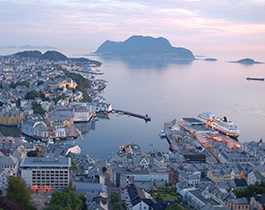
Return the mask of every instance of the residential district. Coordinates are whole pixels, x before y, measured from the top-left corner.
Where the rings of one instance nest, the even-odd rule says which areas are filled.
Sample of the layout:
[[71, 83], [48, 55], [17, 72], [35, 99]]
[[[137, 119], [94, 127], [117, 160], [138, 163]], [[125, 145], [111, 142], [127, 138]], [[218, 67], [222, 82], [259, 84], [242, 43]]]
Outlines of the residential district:
[[[133, 143], [122, 145], [118, 148], [116, 153], [111, 154], [104, 160], [93, 158], [83, 153], [78, 145], [65, 143], [63, 139], [73, 139], [83, 135], [75, 126], [75, 122], [94, 120], [99, 112], [106, 114], [112, 111], [111, 104], [106, 104], [97, 92], [107, 81], [97, 81], [91, 70], [94, 66], [90, 63], [78, 63], [74, 61], [55, 62], [48, 60], [12, 56], [0, 56], [0, 76], [1, 80], [0, 93], [0, 124], [4, 126], [16, 126], [20, 128], [23, 135], [37, 140], [31, 143], [24, 140], [23, 136], [16, 139], [9, 136], [0, 135], [0, 189], [4, 196], [8, 191], [8, 177], [13, 176], [22, 177], [32, 191], [32, 205], [37, 209], [44, 209], [49, 205], [53, 192], [60, 191], [73, 184], [76, 193], [85, 195], [87, 209], [116, 209], [111, 200], [111, 193], [118, 192], [120, 208], [132, 210], [155, 209], [168, 209], [175, 204], [187, 209], [246, 209], [263, 209], [265, 205], [265, 194], [257, 190], [246, 196], [240, 196], [238, 192], [243, 192], [253, 186], [263, 188], [265, 180], [265, 144], [262, 140], [241, 143], [202, 125], [198, 125], [198, 120], [190, 118], [176, 119], [164, 123], [164, 133], [161, 137], [169, 147], [169, 152], [161, 152], [157, 149], [150, 151], [142, 151], [141, 146]], [[89, 85], [86, 89], [92, 101], [84, 101], [84, 90], [76, 88], [80, 85], [67, 71], [79, 74], [89, 79]], [[157, 190], [169, 187], [175, 189], [175, 197], [163, 197]], [[89, 74], [85, 76], [84, 72], [90, 70]]]

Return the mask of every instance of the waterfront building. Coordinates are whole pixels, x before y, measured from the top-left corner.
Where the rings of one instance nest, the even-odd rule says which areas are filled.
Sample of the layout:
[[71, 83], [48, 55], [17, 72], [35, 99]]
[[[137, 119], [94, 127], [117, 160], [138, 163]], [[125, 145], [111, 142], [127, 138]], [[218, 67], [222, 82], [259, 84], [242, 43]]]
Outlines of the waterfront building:
[[23, 113], [16, 108], [9, 108], [7, 109], [3, 109], [0, 113], [0, 125], [11, 126], [19, 126], [24, 117]]
[[59, 157], [61, 158], [45, 157], [24, 157], [20, 165], [21, 176], [26, 182], [32, 190], [37, 191], [37, 190], [42, 191], [46, 191], [62, 189], [69, 186], [69, 172], [71, 165], [71, 158]]
[[92, 115], [92, 113], [90, 109], [90, 106], [85, 106], [77, 104], [72, 104], [71, 102], [70, 106], [73, 107], [73, 111], [74, 119], [73, 117], [74, 122], [87, 122], [91, 119]]
[[53, 126], [53, 122], [62, 122], [64, 125], [64, 127], [69, 127], [74, 124], [74, 119], [73, 121], [74, 116], [73, 111], [73, 107], [69, 107], [59, 106], [61, 107], [56, 107], [56, 108], [49, 112], [46, 112], [46, 116], [49, 122], [50, 126]]
[[66, 136], [66, 132], [64, 128], [59, 128], [55, 129], [55, 137], [60, 138], [65, 138]]
[[96, 105], [96, 111], [99, 112], [111, 112], [112, 110], [112, 105], [107, 103], [99, 102], [97, 102]]
[[49, 137], [49, 133], [48, 128], [44, 121], [44, 118], [40, 115], [35, 115], [35, 114], [29, 116], [21, 122], [21, 132], [24, 134], [32, 137], [41, 139], [42, 138], [47, 138]]

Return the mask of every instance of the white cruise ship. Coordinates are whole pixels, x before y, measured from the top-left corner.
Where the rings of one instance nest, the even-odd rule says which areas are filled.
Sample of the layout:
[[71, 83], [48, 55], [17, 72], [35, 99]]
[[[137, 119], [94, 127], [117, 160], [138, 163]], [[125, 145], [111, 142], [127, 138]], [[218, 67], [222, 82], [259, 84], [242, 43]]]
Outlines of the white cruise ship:
[[213, 114], [209, 112], [205, 112], [198, 115], [198, 119], [204, 123], [207, 126], [220, 132], [221, 133], [231, 137], [236, 138], [239, 136], [240, 132], [239, 127], [234, 125], [232, 121], [228, 120], [227, 119], [226, 117], [220, 118]]

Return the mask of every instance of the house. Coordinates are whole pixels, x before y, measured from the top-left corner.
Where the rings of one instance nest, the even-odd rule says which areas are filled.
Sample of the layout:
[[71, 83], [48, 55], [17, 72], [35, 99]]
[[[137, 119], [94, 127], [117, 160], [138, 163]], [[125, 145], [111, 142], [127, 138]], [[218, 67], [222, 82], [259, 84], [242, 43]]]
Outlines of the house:
[[258, 171], [253, 171], [249, 173], [248, 176], [248, 185], [252, 185], [256, 183], [256, 181], [259, 185], [260, 184], [265, 181], [265, 177], [261, 175], [262, 174]]
[[238, 178], [231, 180], [230, 184], [230, 188], [233, 189], [242, 189], [242, 190], [246, 189], [248, 185], [247, 184], [246, 180], [244, 179], [236, 179]]
[[5, 170], [5, 168], [13, 170], [12, 171], [12, 175], [17, 176], [19, 163], [19, 160], [15, 157], [11, 155], [9, 155], [7, 156], [0, 152], [0, 168], [4, 168]]
[[199, 183], [200, 183], [200, 177], [201, 179], [200, 174], [201, 176], [200, 172], [198, 173], [193, 173], [191, 174], [184, 171], [180, 171], [178, 175], [179, 175], [179, 182], [184, 182], [188, 184], [188, 186], [194, 186]]
[[252, 209], [263, 210], [265, 209], [265, 195], [263, 194], [255, 194], [251, 196], [250, 201], [250, 205]]
[[148, 195], [135, 184], [133, 183], [128, 183], [123, 189], [121, 195], [123, 201], [124, 199], [127, 209], [130, 210], [142, 210], [146, 209], [146, 210], [150, 209], [155, 202], [147, 196]]
[[0, 166], [0, 189], [4, 190], [8, 188], [8, 178], [9, 176], [13, 176], [13, 170], [9, 168], [1, 168]]
[[98, 102], [96, 104], [96, 111], [99, 112], [111, 112], [112, 110], [112, 105], [110, 104]]
[[141, 167], [146, 169], [149, 168], [150, 163], [149, 159], [148, 159], [144, 157], [140, 162], [140, 165]]

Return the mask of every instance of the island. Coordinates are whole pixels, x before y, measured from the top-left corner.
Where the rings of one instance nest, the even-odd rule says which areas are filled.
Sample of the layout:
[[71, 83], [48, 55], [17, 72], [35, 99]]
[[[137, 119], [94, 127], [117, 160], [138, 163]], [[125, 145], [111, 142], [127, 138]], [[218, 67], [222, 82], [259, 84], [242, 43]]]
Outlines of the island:
[[255, 64], [263, 64], [263, 62], [254, 61], [253, 59], [249, 58], [245, 58], [237, 61], [228, 61], [231, 63], [239, 63], [248, 65]]
[[44, 46], [32, 46], [28, 44], [26, 45], [24, 45], [19, 48], [24, 49], [57, 49], [55, 47], [51, 46], [46, 46], [48, 45]]
[[168, 59], [187, 60], [191, 61], [195, 59], [193, 53], [189, 50], [185, 48], [181, 47], [173, 47], [168, 40], [162, 37], [156, 38], [149, 36], [134, 35], [129, 38], [123, 42], [117, 42], [108, 40], [101, 44], [95, 53], [96, 55], [105, 56], [125, 57], [138, 58], [147, 58], [164, 59]]
[[215, 58], [207, 58], [203, 60], [207, 61], [217, 61], [217, 59]]

